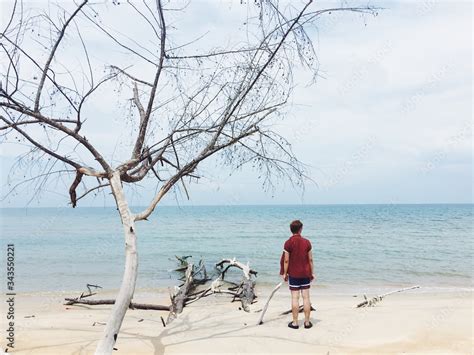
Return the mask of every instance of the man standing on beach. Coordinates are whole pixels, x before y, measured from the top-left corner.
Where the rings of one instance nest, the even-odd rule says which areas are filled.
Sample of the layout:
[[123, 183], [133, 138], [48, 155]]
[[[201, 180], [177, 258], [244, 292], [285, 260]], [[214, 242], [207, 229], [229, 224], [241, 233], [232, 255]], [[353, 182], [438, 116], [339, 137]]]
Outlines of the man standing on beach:
[[304, 317], [305, 315], [304, 327], [308, 329], [313, 326], [310, 320], [311, 304], [309, 291], [311, 282], [314, 278], [313, 268], [312, 247], [309, 240], [301, 236], [303, 226], [302, 222], [298, 220], [293, 220], [290, 225], [290, 229], [293, 235], [285, 242], [281, 263], [280, 273], [284, 281], [288, 281], [292, 299], [292, 311], [293, 321], [288, 324], [289, 328], [298, 329], [299, 298], [301, 292], [303, 299]]

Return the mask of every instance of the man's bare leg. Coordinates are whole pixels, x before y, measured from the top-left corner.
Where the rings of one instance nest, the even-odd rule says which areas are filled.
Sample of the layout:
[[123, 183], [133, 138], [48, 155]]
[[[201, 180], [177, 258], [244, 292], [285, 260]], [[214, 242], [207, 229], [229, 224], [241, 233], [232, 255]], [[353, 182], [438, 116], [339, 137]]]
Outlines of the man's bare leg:
[[298, 321], [299, 305], [299, 300], [300, 292], [299, 290], [295, 291], [292, 290], [291, 292], [292, 300], [292, 311], [293, 321], [293, 325], [298, 325]]
[[311, 304], [310, 298], [310, 294], [309, 289], [304, 289], [302, 290], [303, 304], [305, 320], [305, 324], [308, 324], [310, 320]]

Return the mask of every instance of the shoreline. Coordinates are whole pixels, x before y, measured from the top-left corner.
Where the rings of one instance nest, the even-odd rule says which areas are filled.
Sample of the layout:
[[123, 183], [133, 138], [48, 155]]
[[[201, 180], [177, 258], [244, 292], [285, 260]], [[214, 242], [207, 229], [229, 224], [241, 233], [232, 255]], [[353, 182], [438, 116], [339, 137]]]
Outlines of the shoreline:
[[[373, 296], [398, 289], [414, 286], [420, 286], [416, 293], [427, 293], [431, 294], [444, 293], [469, 292], [474, 292], [474, 285], [430, 285], [402, 283], [396, 284], [368, 284], [364, 285], [358, 284], [320, 284], [316, 283], [311, 285], [311, 292], [326, 295], [349, 295], [351, 296], [364, 294]], [[83, 289], [63, 290], [35, 290], [19, 291], [15, 294], [24, 296], [66, 294], [72, 296], [86, 292], [88, 288], [84, 287]], [[140, 293], [155, 292], [169, 294], [169, 288], [175, 287], [174, 286], [148, 287], [137, 287], [134, 293]], [[274, 288], [277, 283], [261, 282], [257, 281], [255, 288], [258, 293], [260, 291], [265, 292]], [[118, 288], [100, 288], [96, 292], [110, 294], [118, 292]], [[281, 289], [288, 288], [287, 284], [283, 284]]]
[[[205, 353], [240, 354], [298, 353], [329, 354], [398, 354], [402, 353], [423, 354], [470, 354], [473, 340], [472, 330], [473, 290], [458, 292], [422, 292], [418, 289], [388, 296], [374, 307], [356, 309], [356, 305], [362, 300], [362, 294], [355, 297], [349, 293], [342, 295], [329, 294], [313, 289], [312, 302], [316, 309], [312, 314], [313, 328], [292, 330], [286, 326], [292, 315], [279, 315], [290, 307], [290, 295], [283, 285], [271, 301], [262, 326], [255, 325], [271, 288], [257, 288], [258, 302], [252, 305], [249, 313], [239, 310], [240, 302], [232, 302], [228, 295], [211, 295], [187, 306], [177, 319], [164, 329], [160, 316], [166, 319], [167, 311], [128, 310], [116, 345], [118, 354], [182, 354]], [[24, 294], [20, 293], [16, 296], [16, 321], [15, 352], [22, 354], [92, 354], [110, 311], [110, 306], [63, 306], [63, 297], [74, 297], [80, 294], [70, 291], [57, 292]], [[170, 303], [167, 289], [141, 289], [136, 292], [135, 301], [166, 305]], [[97, 298], [113, 298], [114, 291], [104, 289]]]

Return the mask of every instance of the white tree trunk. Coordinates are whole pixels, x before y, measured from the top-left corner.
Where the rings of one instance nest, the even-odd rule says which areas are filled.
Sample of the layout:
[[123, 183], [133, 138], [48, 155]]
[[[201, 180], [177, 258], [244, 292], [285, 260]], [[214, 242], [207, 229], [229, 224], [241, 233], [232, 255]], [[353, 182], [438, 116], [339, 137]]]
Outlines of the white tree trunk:
[[115, 171], [110, 180], [111, 187], [122, 221], [125, 238], [125, 268], [122, 283], [114, 304], [101, 340], [98, 344], [95, 354], [102, 355], [107, 354], [111, 354], [126, 312], [132, 300], [135, 288], [137, 276], [138, 259], [135, 229], [133, 216], [129, 208], [124, 194], [119, 172]]

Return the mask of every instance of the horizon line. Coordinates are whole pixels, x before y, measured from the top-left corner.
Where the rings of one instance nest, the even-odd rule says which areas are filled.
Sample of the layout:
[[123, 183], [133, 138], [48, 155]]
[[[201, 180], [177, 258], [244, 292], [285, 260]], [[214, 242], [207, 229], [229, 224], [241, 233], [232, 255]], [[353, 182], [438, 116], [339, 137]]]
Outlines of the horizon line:
[[[258, 204], [198, 204], [194, 205], [187, 204], [177, 205], [168, 205], [170, 204], [159, 205], [155, 208], [166, 207], [176, 207], [180, 208], [185, 207], [283, 207], [287, 206], [296, 207], [325, 206], [394, 206], [411, 205], [415, 206], [430, 205], [474, 205], [474, 202], [429, 202], [431, 203], [423, 202], [407, 202], [405, 203], [325, 203], [319, 204], [315, 203], [303, 204], [264, 204], [266, 203]], [[74, 209], [70, 206], [38, 206], [6, 207], [0, 206], [0, 209], [25, 209], [32, 208], [36, 209], [45, 208], [53, 209], [58, 208]], [[76, 209], [87, 208], [116, 208], [116, 206], [110, 205], [106, 205], [104, 206], [77, 206]], [[146, 208], [146, 205], [133, 205], [129, 208]]]

